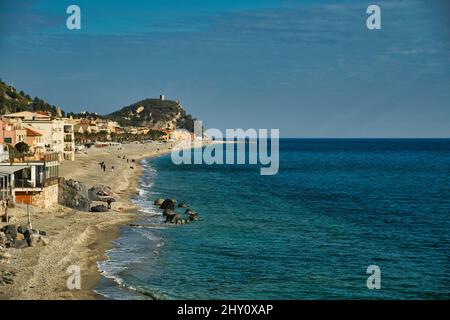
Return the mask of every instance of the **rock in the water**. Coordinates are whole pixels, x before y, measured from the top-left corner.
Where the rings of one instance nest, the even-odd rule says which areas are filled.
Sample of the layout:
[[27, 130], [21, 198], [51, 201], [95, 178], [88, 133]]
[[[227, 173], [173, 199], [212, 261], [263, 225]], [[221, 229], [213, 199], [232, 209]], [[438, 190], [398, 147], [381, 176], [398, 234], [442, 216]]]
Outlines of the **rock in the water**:
[[166, 199], [166, 201], [165, 199], [161, 205], [160, 204], [160, 209], [169, 209], [174, 210], [175, 208], [176, 200], [172, 199]]
[[198, 214], [192, 214], [194, 215], [189, 215], [188, 221], [190, 222], [193, 221], [198, 221], [199, 219], [199, 218]]
[[172, 213], [174, 214], [170, 214], [166, 216], [166, 221], [164, 222], [168, 223], [166, 222], [173, 223], [179, 223], [177, 222], [182, 220], [182, 219], [180, 214]]
[[155, 198], [154, 205], [157, 206], [161, 206], [164, 201], [164, 199], [160, 198], [156, 199]]
[[187, 209], [185, 212], [186, 215], [196, 214], [196, 212], [190, 209]]
[[185, 203], [179, 203], [178, 206], [180, 208], [186, 208], [189, 206]]
[[87, 186], [82, 183], [71, 179], [67, 180], [60, 176], [59, 180], [58, 203], [65, 206], [79, 210], [84, 211], [90, 211], [91, 201], [89, 197]]
[[91, 208], [91, 212], [107, 212], [109, 211], [107, 207], [104, 205], [99, 205], [95, 206]]
[[166, 216], [174, 214], [174, 212], [170, 209], [164, 209], [163, 213], [163, 217], [167, 217]]

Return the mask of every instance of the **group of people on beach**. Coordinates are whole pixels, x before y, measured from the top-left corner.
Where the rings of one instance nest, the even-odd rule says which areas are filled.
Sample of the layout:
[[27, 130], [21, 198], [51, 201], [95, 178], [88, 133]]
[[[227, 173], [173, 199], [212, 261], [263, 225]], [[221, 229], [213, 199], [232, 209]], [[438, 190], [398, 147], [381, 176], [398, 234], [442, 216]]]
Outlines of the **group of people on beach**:
[[[130, 159], [125, 156], [118, 156], [118, 158], [121, 158], [127, 161], [128, 164], [131, 161], [133, 164], [135, 161], [134, 159]], [[106, 167], [107, 167], [104, 161], [103, 161], [99, 163], [100, 166], [102, 171], [105, 172], [106, 172]], [[114, 172], [115, 167], [113, 166], [111, 166], [111, 172]], [[134, 167], [130, 167], [130, 169], [134, 169]]]
[[[106, 165], [104, 161], [100, 162], [102, 163], [99, 163], [100, 166], [104, 173], [106, 170]], [[111, 166], [111, 172], [114, 172], [114, 166]]]

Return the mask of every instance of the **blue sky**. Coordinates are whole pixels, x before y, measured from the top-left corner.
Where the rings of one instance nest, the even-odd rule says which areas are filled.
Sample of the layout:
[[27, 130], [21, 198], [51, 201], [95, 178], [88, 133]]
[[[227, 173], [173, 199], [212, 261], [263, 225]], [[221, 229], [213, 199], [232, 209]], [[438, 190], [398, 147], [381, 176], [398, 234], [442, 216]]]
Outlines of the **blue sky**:
[[[445, 0], [335, 1], [216, 0], [84, 1], [22, 1], [0, 0], [0, 77], [19, 89], [42, 98], [69, 111], [87, 110], [107, 113], [142, 99], [164, 93], [168, 98], [181, 101], [188, 112], [203, 120], [207, 127], [224, 128], [279, 128], [282, 137], [450, 137], [450, 5]], [[71, 4], [79, 4], [82, 14], [82, 31], [69, 31], [66, 27], [66, 7]], [[382, 15], [382, 30], [371, 31], [366, 28], [366, 7], [371, 4], [379, 4]]]

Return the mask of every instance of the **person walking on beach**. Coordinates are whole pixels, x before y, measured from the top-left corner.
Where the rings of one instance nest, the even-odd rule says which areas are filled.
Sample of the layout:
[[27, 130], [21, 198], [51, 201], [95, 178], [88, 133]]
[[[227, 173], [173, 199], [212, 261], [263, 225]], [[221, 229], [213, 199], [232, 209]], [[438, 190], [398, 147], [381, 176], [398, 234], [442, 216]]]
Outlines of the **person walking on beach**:
[[103, 172], [107, 171], [106, 170], [106, 166], [104, 163], [102, 166]]
[[107, 200], [108, 211], [109, 210], [113, 209], [112, 208], [111, 205], [112, 201], [109, 197]]
[[114, 166], [111, 167], [111, 172], [114, 172]]

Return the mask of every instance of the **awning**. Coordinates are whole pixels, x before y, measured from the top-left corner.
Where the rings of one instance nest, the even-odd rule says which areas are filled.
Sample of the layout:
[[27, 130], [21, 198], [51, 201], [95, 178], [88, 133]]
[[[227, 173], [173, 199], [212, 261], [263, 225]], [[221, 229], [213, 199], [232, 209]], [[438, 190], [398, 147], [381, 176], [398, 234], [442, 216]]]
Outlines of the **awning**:
[[9, 175], [21, 170], [28, 168], [30, 168], [30, 166], [24, 166], [21, 165], [17, 166], [0, 166], [0, 174], [2, 174]]

